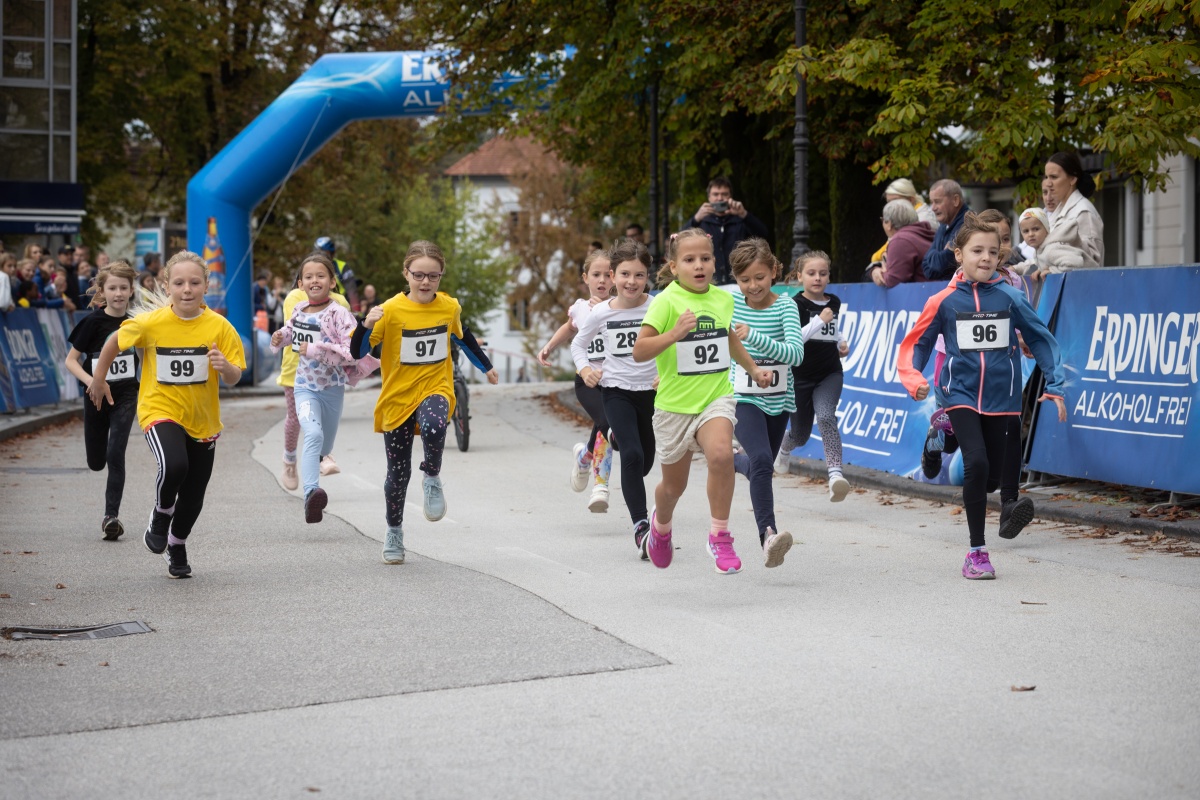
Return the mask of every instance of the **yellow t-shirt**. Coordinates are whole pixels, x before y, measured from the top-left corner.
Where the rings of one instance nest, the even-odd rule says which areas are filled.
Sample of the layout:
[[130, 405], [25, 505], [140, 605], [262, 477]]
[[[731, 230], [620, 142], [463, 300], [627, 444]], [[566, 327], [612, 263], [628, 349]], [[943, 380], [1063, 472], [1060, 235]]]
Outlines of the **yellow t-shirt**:
[[[277, 380], [278, 385], [288, 387], [294, 387], [296, 370], [300, 356], [289, 347], [282, 349], [281, 373]], [[302, 300], [306, 300], [307, 296], [303, 289], [295, 288], [285, 297], [283, 309], [285, 322], [290, 319], [297, 304]], [[350, 311], [349, 304], [343, 295], [336, 293], [331, 293], [330, 298]]]
[[245, 370], [246, 364], [240, 336], [225, 318], [204, 306], [199, 317], [187, 320], [180, 319], [169, 306], [154, 311], [146, 312], [124, 322], [117, 332], [119, 349], [142, 348], [144, 353], [141, 382], [138, 399], [138, 423], [144, 431], [157, 421], [168, 420], [177, 422], [192, 439], [203, 440], [215, 437], [222, 431], [219, 409], [219, 376], [208, 362], [207, 351], [215, 345], [229, 363]]
[[461, 307], [457, 300], [440, 291], [429, 304], [414, 303], [406, 294], [398, 294], [381, 305], [383, 316], [371, 330], [370, 344], [374, 346], [383, 341], [381, 364], [382, 388], [375, 409], [375, 432], [393, 431], [405, 422], [428, 396], [440, 394], [449, 400], [451, 415], [454, 411], [453, 364], [449, 356], [450, 334], [462, 338]]

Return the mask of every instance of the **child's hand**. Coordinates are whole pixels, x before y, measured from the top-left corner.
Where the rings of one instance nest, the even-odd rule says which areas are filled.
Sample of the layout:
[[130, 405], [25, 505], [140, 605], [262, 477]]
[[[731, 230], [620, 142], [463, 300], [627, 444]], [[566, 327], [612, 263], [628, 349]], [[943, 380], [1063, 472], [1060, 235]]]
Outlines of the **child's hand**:
[[298, 352], [301, 356], [305, 356], [308, 354], [309, 342], [301, 342], [298, 348]]
[[271, 343], [272, 347], [279, 347], [282, 341], [283, 335], [282, 330], [278, 330], [273, 333], [271, 339]]
[[740, 341], [745, 341], [749, 334], [750, 330], [749, 325], [742, 323], [734, 326], [734, 333]]
[[216, 343], [213, 343], [207, 354], [211, 367], [217, 371], [221, 372], [229, 367], [229, 363], [221, 351], [217, 348]]
[[761, 388], [765, 389], [770, 387], [772, 382], [773, 372], [772, 370], [763, 368], [757, 368], [754, 373], [753, 377], [756, 384]]
[[1067, 419], [1067, 411], [1064, 398], [1058, 397], [1052, 397], [1044, 394], [1038, 401], [1043, 401], [1049, 399], [1054, 401], [1058, 411], [1058, 422], [1065, 422]]
[[838, 351], [840, 356], [844, 358], [848, 355], [849, 351], [849, 345], [848, 341], [842, 341], [838, 342]]
[[833, 310], [828, 307], [823, 309], [819, 315], [819, 317], [823, 322], [827, 324], [832, 322], [834, 315]]
[[914, 396], [917, 401], [922, 401], [928, 397], [929, 393], [929, 386], [927, 382], [918, 388]]
[[91, 382], [87, 389], [87, 394], [95, 406], [98, 410], [102, 409], [103, 403], [106, 399], [111, 406], [113, 403], [111, 392], [105, 379], [93, 377]]
[[589, 388], [593, 388], [598, 385], [602, 376], [602, 371], [591, 367], [586, 367], [580, 372], [580, 376]]
[[606, 298], [602, 298], [593, 296], [589, 298], [589, 307], [593, 307], [598, 304], [605, 301]]
[[679, 318], [672, 330], [672, 335], [676, 342], [681, 340], [696, 326], [697, 322], [696, 315], [688, 308]]
[[497, 385], [499, 382], [499, 378], [498, 373], [495, 368], [494, 368], [486, 373], [486, 377], [490, 385]]
[[1025, 357], [1034, 358], [1034, 354], [1033, 353], [1024, 340], [1019, 330], [1017, 333], [1020, 350]]
[[549, 368], [553, 366], [548, 360], [550, 352], [549, 346], [547, 345], [540, 350], [537, 356], [538, 362], [544, 367]]
[[374, 306], [368, 313], [364, 321], [364, 327], [371, 329], [382, 318], [384, 313], [382, 307], [383, 306]]

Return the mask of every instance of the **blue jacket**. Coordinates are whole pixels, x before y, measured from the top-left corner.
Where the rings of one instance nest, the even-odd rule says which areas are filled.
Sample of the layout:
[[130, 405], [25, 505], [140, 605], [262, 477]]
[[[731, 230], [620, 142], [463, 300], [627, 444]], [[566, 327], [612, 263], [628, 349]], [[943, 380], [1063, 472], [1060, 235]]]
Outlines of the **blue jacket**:
[[1018, 328], [1046, 378], [1045, 396], [1064, 398], [1064, 372], [1061, 355], [1057, 342], [1021, 292], [997, 275], [987, 283], [959, 280], [928, 300], [917, 322], [904, 338], [898, 354], [898, 365], [902, 382], [912, 397], [926, 382], [922, 372], [934, 348], [938, 335], [943, 334], [947, 359], [935, 382], [947, 408], [969, 408], [983, 414], [1020, 414], [1022, 401], [1021, 356], [1017, 336]]
[[941, 223], [935, 233], [933, 242], [923, 258], [921, 267], [928, 280], [949, 279], [955, 272], [958, 267], [952, 248], [954, 240], [963, 222], [966, 213], [971, 209], [965, 203], [949, 226]]

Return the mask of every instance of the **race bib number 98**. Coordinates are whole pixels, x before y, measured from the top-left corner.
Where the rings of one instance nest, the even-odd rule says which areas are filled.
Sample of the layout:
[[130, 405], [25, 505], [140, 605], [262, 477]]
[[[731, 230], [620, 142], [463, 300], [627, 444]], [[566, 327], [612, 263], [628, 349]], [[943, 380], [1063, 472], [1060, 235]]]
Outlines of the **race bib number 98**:
[[628, 320], [624, 321], [609, 321], [606, 326], [605, 337], [605, 344], [608, 356], [623, 357], [631, 357], [642, 322], [638, 320]]
[[297, 321], [293, 322], [292, 351], [298, 353], [300, 349], [300, 345], [304, 343], [311, 344], [319, 338], [320, 334], [320, 327], [319, 323], [312, 323]]
[[605, 337], [603, 333], [598, 333], [588, 344], [587, 352], [589, 361], [597, 362], [605, 360]]
[[785, 394], [787, 390], [787, 376], [785, 372], [789, 367], [769, 359], [755, 359], [755, 364], [771, 371], [771, 382], [767, 388], [760, 387], [749, 373], [738, 364], [733, 364], [734, 374], [734, 387], [735, 393], [740, 395], [769, 396]]
[[693, 331], [676, 344], [677, 373], [682, 376], [691, 376], [717, 373], [727, 371], [730, 366], [730, 358], [728, 340], [728, 329]]
[[408, 365], [424, 365], [442, 362], [447, 358], [448, 342], [448, 325], [427, 328], [403, 331], [401, 345], [401, 363]]
[[156, 348], [156, 375], [158, 383], [170, 385], [185, 385], [204, 384], [208, 381], [209, 362], [207, 357], [208, 347], [196, 348]]
[[1010, 320], [1008, 311], [996, 312], [958, 312], [956, 319], [956, 339], [960, 351], [983, 351], [1004, 349], [1010, 345]]

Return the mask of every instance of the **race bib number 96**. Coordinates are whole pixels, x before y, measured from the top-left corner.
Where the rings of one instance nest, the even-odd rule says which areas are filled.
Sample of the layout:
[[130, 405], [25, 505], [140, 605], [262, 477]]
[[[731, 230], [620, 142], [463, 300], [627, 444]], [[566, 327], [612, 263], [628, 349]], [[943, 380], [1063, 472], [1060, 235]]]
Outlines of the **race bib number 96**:
[[1008, 311], [996, 312], [958, 312], [956, 319], [956, 339], [960, 351], [983, 351], [1004, 349], [1010, 345], [1010, 320]]
[[291, 348], [293, 352], [299, 353], [300, 345], [304, 343], [311, 344], [315, 342], [320, 335], [320, 325], [317, 323], [311, 323], [296, 321], [293, 324], [293, 332]]
[[642, 322], [638, 320], [628, 320], [624, 321], [609, 321], [606, 326], [605, 337], [605, 344], [608, 356], [623, 357], [631, 357]]
[[677, 373], [682, 376], [691, 376], [717, 373], [727, 371], [730, 366], [730, 358], [728, 340], [728, 329], [693, 331], [676, 344]]
[[738, 364], [733, 364], [734, 374], [734, 385], [735, 393], [740, 395], [769, 396], [785, 394], [787, 390], [787, 376], [785, 372], [789, 367], [769, 359], [755, 359], [755, 364], [771, 371], [771, 382], [767, 388], [760, 387], [749, 373]]
[[204, 384], [208, 381], [209, 362], [207, 357], [208, 347], [203, 346], [196, 348], [156, 348], [156, 375], [158, 383], [170, 385], [185, 385]]
[[448, 342], [448, 325], [427, 328], [403, 331], [401, 345], [401, 363], [408, 365], [426, 365], [442, 362], [447, 358]]

